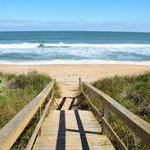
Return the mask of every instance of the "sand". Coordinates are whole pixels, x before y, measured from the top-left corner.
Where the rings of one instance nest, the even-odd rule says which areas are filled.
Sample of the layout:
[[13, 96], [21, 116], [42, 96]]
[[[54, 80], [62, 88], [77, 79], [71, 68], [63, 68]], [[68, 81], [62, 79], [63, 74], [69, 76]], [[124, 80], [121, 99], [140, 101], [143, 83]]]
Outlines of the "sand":
[[1, 63], [0, 68], [0, 72], [7, 73], [13, 73], [18, 74], [25, 73], [33, 71], [37, 71], [43, 73], [45, 73], [56, 79], [59, 83], [62, 89], [63, 96], [72, 96], [74, 92], [74, 89], [77, 88], [79, 79], [80, 78], [84, 81], [90, 82], [95, 80], [104, 78], [105, 77], [110, 77], [116, 75], [122, 76], [123, 75], [128, 75], [139, 74], [148, 71], [150, 71], [150, 66], [135, 65], [131, 65], [107, 64], [100, 64], [94, 65], [96, 64], [86, 65], [36, 65], [32, 66], [28, 65], [2, 65]]

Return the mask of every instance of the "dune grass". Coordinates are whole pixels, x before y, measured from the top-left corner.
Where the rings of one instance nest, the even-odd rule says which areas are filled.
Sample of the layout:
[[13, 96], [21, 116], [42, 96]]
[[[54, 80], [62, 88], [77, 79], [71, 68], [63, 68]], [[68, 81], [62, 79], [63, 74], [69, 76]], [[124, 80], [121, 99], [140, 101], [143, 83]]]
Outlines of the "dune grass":
[[[141, 118], [150, 123], [150, 72], [148, 72], [140, 75], [130, 76], [118, 76], [107, 78], [103, 78], [105, 79], [98, 80], [92, 83], [93, 86], [99, 89], [110, 96], [115, 100], [132, 112]], [[146, 150], [150, 149], [148, 145], [143, 144], [139, 142], [139, 143], [135, 145], [136, 138], [130, 129], [113, 113], [109, 113], [109, 121], [112, 127], [129, 149]], [[88, 107], [87, 103], [83, 95], [81, 93], [81, 100], [79, 103], [81, 108], [87, 109]], [[95, 98], [91, 99], [92, 103], [100, 110], [101, 110], [101, 106], [100, 101]], [[115, 139], [112, 139], [110, 135], [110, 138], [115, 145]]]
[[[0, 128], [1, 128], [11, 120], [20, 110], [24, 108], [26, 104], [27, 104], [37, 95], [41, 92], [52, 79], [52, 78], [44, 74], [40, 74], [36, 72], [30, 72], [32, 73], [18, 75], [10, 74], [6, 74], [0, 73]], [[19, 149], [20, 150], [25, 148], [27, 143], [31, 136], [39, 117], [35, 115], [35, 116], [30, 123], [27, 128], [18, 140], [14, 145], [12, 149], [15, 150]], [[59, 97], [60, 95], [60, 91], [58, 86], [56, 82], [54, 87], [55, 89], [54, 98]]]
[[37, 72], [32, 72], [26, 75], [22, 75], [6, 74], [0, 74], [0, 128], [1, 128], [26, 105], [29, 102], [48, 84], [52, 79], [51, 78], [47, 76], [42, 74], [38, 74]]
[[106, 78], [102, 80], [99, 80], [93, 83], [93, 87], [94, 86], [104, 92], [109, 95], [118, 102], [138, 116], [150, 123], [150, 73], [143, 73], [145, 74], [134, 76], [130, 76], [120, 77], [116, 76], [112, 78]]
[[[93, 83], [93, 86], [99, 89], [107, 94], [129, 110], [141, 118], [150, 123], [150, 72], [149, 74], [148, 72], [141, 75], [132, 76], [128, 76], [122, 77], [116, 76], [112, 78], [107, 78], [100, 80], [97, 81]], [[126, 126], [124, 124], [121, 120], [119, 120], [115, 114], [111, 113], [109, 117], [109, 121], [116, 132], [119, 136], [124, 142], [129, 149], [131, 149], [148, 150], [150, 147], [147, 145], [141, 143], [135, 144], [136, 139], [132, 133], [132, 131]]]

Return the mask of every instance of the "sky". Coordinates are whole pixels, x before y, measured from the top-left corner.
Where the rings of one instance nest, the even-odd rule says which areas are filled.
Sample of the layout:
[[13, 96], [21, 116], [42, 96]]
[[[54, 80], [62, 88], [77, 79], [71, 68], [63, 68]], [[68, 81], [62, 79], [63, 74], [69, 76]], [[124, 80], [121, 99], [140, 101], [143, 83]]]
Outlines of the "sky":
[[90, 31], [122, 31], [145, 32], [150, 32], [150, 0], [0, 0], [0, 31], [20, 31], [47, 30], [52, 31], [57, 30], [66, 31], [64, 30], [79, 31], [83, 30]]

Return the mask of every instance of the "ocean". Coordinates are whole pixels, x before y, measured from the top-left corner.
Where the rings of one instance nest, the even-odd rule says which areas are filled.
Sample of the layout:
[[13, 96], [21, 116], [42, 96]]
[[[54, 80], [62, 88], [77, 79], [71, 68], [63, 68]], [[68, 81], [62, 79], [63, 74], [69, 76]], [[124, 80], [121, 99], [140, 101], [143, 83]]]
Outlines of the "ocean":
[[114, 32], [110, 32], [74, 31], [31, 31], [21, 32], [0, 32], [0, 64], [21, 64], [19, 65], [30, 64], [32, 65], [37, 64], [117, 64], [139, 64], [150, 65], [150, 33]]

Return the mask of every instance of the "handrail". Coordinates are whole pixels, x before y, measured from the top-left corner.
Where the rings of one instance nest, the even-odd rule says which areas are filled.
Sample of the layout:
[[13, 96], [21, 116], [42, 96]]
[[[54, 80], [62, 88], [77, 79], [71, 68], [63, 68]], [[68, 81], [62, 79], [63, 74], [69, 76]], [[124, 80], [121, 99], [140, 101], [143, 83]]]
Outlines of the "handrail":
[[[133, 113], [131, 112], [116, 101], [109, 96], [91, 85], [87, 83], [79, 81], [81, 86], [80, 88], [82, 92], [88, 101], [90, 101], [90, 106], [91, 106], [101, 118], [103, 122], [104, 126], [107, 126], [113, 135], [114, 131], [109, 125], [107, 116], [108, 114], [108, 110], [114, 112], [118, 117], [120, 119], [132, 130], [135, 134], [136, 135], [141, 139], [143, 143], [150, 144], [149, 142], [150, 140], [150, 124], [145, 121], [137, 116]], [[90, 99], [92, 95], [93, 96], [97, 97], [97, 98], [102, 100], [103, 104], [103, 113], [97, 113], [100, 111], [95, 108], [97, 107], [93, 107]], [[123, 143], [120, 143], [120, 139], [117, 139], [119, 143], [121, 146], [121, 148], [126, 149], [126, 147], [124, 147]], [[116, 135], [113, 136], [116, 137]]]
[[43, 90], [38, 96], [37, 96], [28, 104], [13, 118], [0, 130], [0, 150], [9, 150], [16, 141], [17, 139], [21, 134], [24, 130], [25, 128], [34, 116], [38, 110], [42, 107], [42, 105], [46, 100], [47, 97], [52, 90], [54, 85], [54, 81], [52, 80]]
[[49, 107], [51, 103], [53, 98], [53, 93], [55, 92], [53, 92], [48, 103], [46, 105], [42, 115], [38, 123], [37, 124], [35, 129], [25, 149], [26, 150], [32, 150], [34, 143], [38, 135], [39, 133], [39, 135], [42, 134], [41, 131], [41, 126], [47, 113], [49, 109]]

